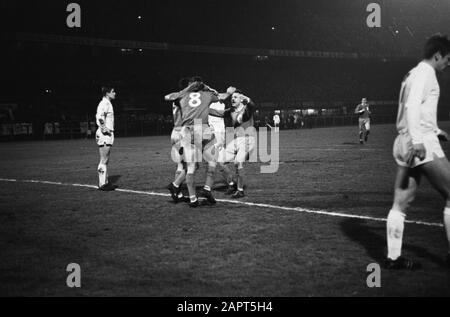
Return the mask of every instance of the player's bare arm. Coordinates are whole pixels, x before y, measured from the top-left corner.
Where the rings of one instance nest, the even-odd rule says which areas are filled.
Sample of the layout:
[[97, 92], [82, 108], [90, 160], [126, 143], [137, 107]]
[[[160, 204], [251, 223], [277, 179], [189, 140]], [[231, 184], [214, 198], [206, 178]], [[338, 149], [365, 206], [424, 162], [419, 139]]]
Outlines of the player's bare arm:
[[175, 101], [181, 98], [187, 93], [191, 92], [197, 89], [202, 86], [204, 86], [204, 84], [200, 82], [191, 82], [187, 87], [182, 90], [178, 92], [174, 92], [167, 95], [163, 98], [167, 101]]
[[180, 92], [174, 92], [169, 94], [164, 97], [165, 101], [176, 101], [180, 96]]
[[209, 115], [210, 115], [222, 118], [232, 109], [230, 108], [223, 110], [219, 110], [211, 108], [209, 108]]
[[219, 100], [222, 101], [223, 101], [229, 98], [236, 90], [236, 88], [231, 86], [229, 87], [228, 87], [226, 92], [224, 93], [219, 93], [218, 96]]
[[106, 127], [105, 122], [103, 118], [99, 118], [98, 121], [100, 124], [100, 128], [102, 133], [105, 134], [109, 134], [110, 132], [110, 130]]

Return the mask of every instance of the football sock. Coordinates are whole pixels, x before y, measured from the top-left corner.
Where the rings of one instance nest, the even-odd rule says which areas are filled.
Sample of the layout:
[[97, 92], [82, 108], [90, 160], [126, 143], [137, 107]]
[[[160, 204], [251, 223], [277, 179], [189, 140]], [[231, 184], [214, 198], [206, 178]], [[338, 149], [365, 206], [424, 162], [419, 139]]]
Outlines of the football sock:
[[232, 183], [233, 175], [233, 174], [228, 164], [223, 166], [223, 170], [222, 172], [223, 176], [228, 184]]
[[[214, 181], [215, 169], [217, 168], [210, 166], [209, 165], [207, 171], [206, 175], [206, 179], [204, 188], [210, 191], [213, 186]], [[209, 189], [206, 188], [208, 187]]]
[[388, 254], [388, 258], [392, 260], [396, 260], [401, 254], [402, 243], [403, 233], [404, 228], [405, 214], [399, 211], [391, 209], [388, 216], [387, 221], [387, 234]]
[[188, 189], [189, 195], [191, 198], [192, 201], [192, 197], [196, 197], [196, 192], [194, 184], [194, 174], [187, 174], [186, 178], [186, 182]]
[[106, 184], [107, 166], [105, 164], [101, 164], [101, 162], [98, 166], [99, 185], [99, 187], [100, 187]]
[[177, 188], [187, 179], [186, 175], [186, 171], [182, 171], [178, 176], [174, 182], [173, 181], [174, 186], [178, 187]]
[[174, 181], [176, 181], [178, 177], [181, 173], [182, 171], [177, 170], [175, 173]]
[[[450, 207], [446, 207], [444, 210], [444, 224], [448, 241], [449, 245], [449, 248], [450, 248]], [[450, 253], [450, 249], [449, 249], [449, 253]]]
[[244, 179], [245, 175], [244, 170], [243, 168], [239, 169], [238, 170], [238, 185], [237, 187], [239, 191], [243, 191], [244, 183]]

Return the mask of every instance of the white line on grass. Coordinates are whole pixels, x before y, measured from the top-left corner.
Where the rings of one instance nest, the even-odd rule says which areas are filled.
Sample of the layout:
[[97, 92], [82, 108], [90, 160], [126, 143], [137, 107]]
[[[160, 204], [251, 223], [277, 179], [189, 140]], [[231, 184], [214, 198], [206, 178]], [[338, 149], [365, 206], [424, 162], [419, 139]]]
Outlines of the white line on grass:
[[[306, 213], [324, 215], [337, 217], [357, 219], [386, 222], [386, 218], [381, 218], [357, 215], [348, 214], [336, 212], [332, 212], [323, 210], [315, 210], [298, 207], [287, 207], [268, 204], [247, 202], [235, 200], [221, 199], [217, 199], [217, 201], [226, 203], [256, 207], [281, 210], [302, 212]], [[52, 185], [67, 186], [97, 189], [97, 186], [85, 184], [74, 184], [57, 182], [33, 180], [28, 180], [6, 179], [0, 178], [0, 181], [5, 182], [11, 182], [32, 183]], [[117, 189], [114, 191], [135, 194], [154, 196], [170, 197], [169, 194], [154, 192], [125, 189]], [[443, 224], [411, 220], [405, 220], [406, 223], [437, 227], [443, 227]]]

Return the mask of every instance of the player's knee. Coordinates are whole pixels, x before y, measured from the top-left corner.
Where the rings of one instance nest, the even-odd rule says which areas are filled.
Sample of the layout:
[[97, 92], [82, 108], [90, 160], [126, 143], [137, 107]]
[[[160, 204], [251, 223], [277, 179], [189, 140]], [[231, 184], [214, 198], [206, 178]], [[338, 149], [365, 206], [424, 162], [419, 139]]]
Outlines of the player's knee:
[[188, 163], [187, 166], [187, 174], [194, 174], [196, 169], [196, 163]]

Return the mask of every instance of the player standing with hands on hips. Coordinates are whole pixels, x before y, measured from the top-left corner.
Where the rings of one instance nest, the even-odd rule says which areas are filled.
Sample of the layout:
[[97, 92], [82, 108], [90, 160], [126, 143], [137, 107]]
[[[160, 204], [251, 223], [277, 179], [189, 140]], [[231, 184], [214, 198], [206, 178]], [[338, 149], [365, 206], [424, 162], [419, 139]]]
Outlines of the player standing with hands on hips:
[[[387, 261], [387, 268], [394, 269], [408, 269], [412, 270], [421, 267], [418, 263], [401, 256], [402, 242], [406, 212], [409, 205], [414, 199], [422, 176], [426, 177], [432, 186], [442, 195], [446, 202], [443, 214], [445, 230], [450, 247], [450, 165], [440, 145], [439, 140], [448, 141], [449, 137], [447, 133], [439, 129], [437, 125], [437, 111], [440, 89], [436, 75], [436, 71], [442, 71], [449, 65], [450, 55], [450, 42], [446, 36], [436, 35], [427, 40], [424, 50], [424, 59], [405, 76], [401, 86], [397, 119], [397, 130], [399, 134], [394, 143], [393, 154], [398, 166], [395, 182], [394, 202], [387, 218], [387, 244], [388, 248]], [[450, 267], [450, 253], [446, 253], [447, 266]]]
[[100, 162], [98, 166], [99, 188], [97, 189], [104, 191], [110, 191], [116, 189], [108, 183], [108, 175], [107, 168], [109, 161], [111, 147], [113, 146], [114, 140], [114, 113], [111, 101], [115, 99], [116, 93], [112, 87], [102, 87], [102, 91], [103, 97], [97, 108], [96, 117], [96, 122], [98, 126], [96, 133], [96, 141], [99, 148], [100, 158]]

